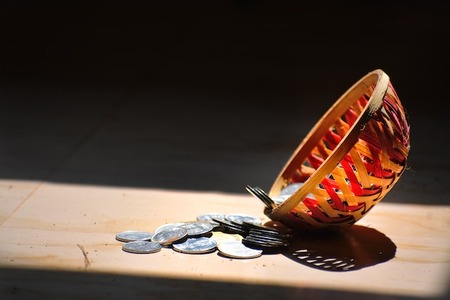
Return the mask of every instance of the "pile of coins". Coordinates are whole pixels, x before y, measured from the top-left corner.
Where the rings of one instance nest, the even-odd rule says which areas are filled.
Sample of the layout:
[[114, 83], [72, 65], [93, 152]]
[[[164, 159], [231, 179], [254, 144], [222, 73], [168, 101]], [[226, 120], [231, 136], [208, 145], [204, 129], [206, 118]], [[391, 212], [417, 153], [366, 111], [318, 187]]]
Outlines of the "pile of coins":
[[279, 230], [275, 228], [264, 226], [259, 218], [245, 214], [227, 214], [210, 213], [197, 216], [196, 221], [171, 223], [162, 225], [153, 232], [139, 231], [124, 231], [116, 234], [116, 240], [123, 242], [122, 250], [131, 253], [136, 253], [141, 254], [158, 252], [163, 248], [171, 248], [175, 251], [182, 253], [195, 254], [214, 253], [217, 249], [220, 256], [231, 258], [255, 258], [260, 256], [266, 252], [272, 252], [287, 246], [291, 237], [288, 233], [283, 233]]

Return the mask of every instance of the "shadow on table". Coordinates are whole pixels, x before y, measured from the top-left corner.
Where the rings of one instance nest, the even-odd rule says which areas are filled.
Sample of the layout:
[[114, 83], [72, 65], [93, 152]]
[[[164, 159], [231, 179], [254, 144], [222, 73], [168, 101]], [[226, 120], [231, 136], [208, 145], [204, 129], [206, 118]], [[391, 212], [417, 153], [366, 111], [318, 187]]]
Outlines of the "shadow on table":
[[384, 234], [372, 228], [356, 225], [349, 228], [337, 231], [314, 233], [296, 233], [293, 241], [283, 253], [287, 257], [304, 265], [317, 269], [329, 271], [352, 271], [368, 267], [385, 262], [393, 258], [396, 252], [396, 245]]
[[0, 299], [114, 299], [126, 299], [130, 297], [134, 299], [174, 299], [178, 298], [187, 299], [243, 299], [247, 300], [252, 299], [264, 300], [269, 299], [346, 299], [378, 299], [395, 300], [418, 299], [417, 297], [352, 291], [343, 291], [308, 287], [272, 285], [266, 284], [250, 284], [235, 282], [184, 279], [180, 278], [167, 278], [147, 276], [139, 276], [115, 274], [75, 272], [44, 270], [18, 269], [9, 268], [0, 268]]

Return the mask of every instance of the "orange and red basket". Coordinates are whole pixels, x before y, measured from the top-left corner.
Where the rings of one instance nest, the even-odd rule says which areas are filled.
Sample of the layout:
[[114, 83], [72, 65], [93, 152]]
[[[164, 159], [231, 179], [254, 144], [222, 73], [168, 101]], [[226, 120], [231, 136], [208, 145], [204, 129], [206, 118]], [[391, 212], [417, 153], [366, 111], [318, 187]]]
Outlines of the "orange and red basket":
[[303, 183], [286, 200], [272, 207], [266, 207], [264, 212], [270, 219], [281, 222], [293, 228], [310, 229], [351, 226], [381, 201], [397, 182], [405, 169], [410, 146], [410, 127], [403, 106], [386, 73], [379, 69], [367, 74], [358, 81], [337, 100], [314, 126], [294, 152], [274, 182], [268, 194], [271, 197], [277, 197], [283, 189], [292, 184]]

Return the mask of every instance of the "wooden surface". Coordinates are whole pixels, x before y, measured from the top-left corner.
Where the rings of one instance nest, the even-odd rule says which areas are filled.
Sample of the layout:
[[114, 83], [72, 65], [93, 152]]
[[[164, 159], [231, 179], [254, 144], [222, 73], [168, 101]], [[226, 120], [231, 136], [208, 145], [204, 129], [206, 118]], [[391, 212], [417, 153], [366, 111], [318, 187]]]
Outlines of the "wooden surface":
[[[443, 1], [379, 4], [365, 3], [278, 1], [209, 1], [149, 2], [141, 6], [127, 5], [122, 1], [76, 6], [63, 1], [56, 3], [4, 1], [0, 4], [2, 45], [0, 55], [0, 299], [250, 299], [449, 299], [450, 271], [449, 201], [450, 145], [446, 139], [448, 112], [444, 109], [448, 93], [449, 46], [443, 41], [450, 29], [449, 6]], [[242, 212], [264, 217], [262, 203], [244, 191], [247, 184], [267, 190], [300, 141], [336, 99], [365, 73], [377, 68], [383, 69], [389, 76], [407, 112], [411, 126], [411, 149], [408, 166], [398, 183], [372, 211], [348, 231], [329, 236], [300, 236], [286, 252], [248, 260], [226, 259], [215, 254], [185, 255], [166, 249], [152, 255], [135, 255], [123, 252], [114, 234], [125, 229], [153, 229], [163, 223], [194, 219], [197, 214], [211, 212]], [[304, 249], [323, 257], [354, 261], [354, 271], [333, 272], [314, 267], [295, 252]]]
[[[211, 212], [252, 214], [266, 220], [261, 203], [250, 195], [110, 187], [42, 182], [24, 182], [1, 180], [1, 199], [0, 253], [1, 298], [30, 297], [76, 297], [101, 298], [110, 295], [113, 299], [120, 296], [189, 297], [213, 296], [219, 299], [248, 299], [250, 291], [260, 299], [279, 298], [314, 299], [323, 295], [336, 297], [363, 296], [369, 299], [412, 298], [443, 299], [448, 293], [450, 247], [449, 238], [450, 207], [446, 206], [433, 206], [381, 203], [356, 225], [338, 238], [331, 236], [301, 236], [283, 253], [264, 255], [258, 258], [245, 260], [224, 258], [215, 253], [200, 255], [182, 254], [166, 248], [155, 254], [139, 255], [122, 252], [120, 243], [114, 239], [117, 232], [134, 229], [151, 231], [165, 223], [194, 220], [198, 214]], [[314, 268], [293, 255], [299, 249], [321, 252], [324, 256], [354, 258], [355, 270], [335, 272]]]

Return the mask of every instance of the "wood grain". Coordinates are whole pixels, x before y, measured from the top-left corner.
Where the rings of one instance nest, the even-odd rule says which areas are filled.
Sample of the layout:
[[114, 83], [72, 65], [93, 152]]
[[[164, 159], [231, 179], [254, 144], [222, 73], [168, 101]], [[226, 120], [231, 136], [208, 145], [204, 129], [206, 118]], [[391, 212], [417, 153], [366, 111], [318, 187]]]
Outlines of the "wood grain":
[[[231, 295], [238, 299], [243, 298], [249, 290], [270, 291], [256, 294], [262, 299], [273, 298], [278, 290], [281, 298], [294, 294], [314, 296], [331, 295], [338, 297], [361, 296], [371, 299], [403, 297], [444, 298], [448, 293], [450, 246], [449, 236], [450, 206], [381, 203], [351, 229], [331, 235], [299, 235], [286, 251], [249, 260], [225, 259], [216, 253], [201, 255], [182, 254], [167, 248], [152, 255], [135, 255], [121, 251], [121, 243], [115, 240], [115, 234], [120, 231], [134, 229], [151, 231], [165, 223], [194, 220], [198, 214], [213, 212], [229, 213], [238, 212], [256, 215], [264, 221], [269, 221], [262, 211], [262, 204], [250, 195], [130, 188], [48, 183], [43, 181], [36, 191], [15, 209], [13, 213], [2, 205], [1, 214], [4, 221], [0, 228], [0, 278], [2, 299], [20, 295], [28, 297], [50, 297], [103, 296], [111, 291], [115, 296], [127, 294], [138, 297], [143, 294], [157, 298], [162, 289], [173, 296], [201, 296], [204, 291], [196, 288], [206, 286], [216, 288], [215, 298], [227, 299]], [[352, 258], [357, 266], [348, 271], [333, 271], [321, 269], [299, 258], [294, 251], [308, 249], [325, 257]], [[112, 286], [110, 291], [104, 286]]]

